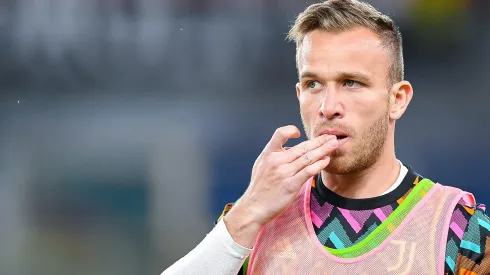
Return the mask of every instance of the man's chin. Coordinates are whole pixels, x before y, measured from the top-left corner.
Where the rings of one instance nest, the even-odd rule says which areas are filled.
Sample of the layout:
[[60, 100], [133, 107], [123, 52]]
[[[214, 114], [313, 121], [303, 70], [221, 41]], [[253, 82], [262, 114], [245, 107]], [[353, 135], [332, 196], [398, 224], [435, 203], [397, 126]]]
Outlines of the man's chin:
[[335, 175], [343, 175], [347, 174], [344, 170], [340, 169], [339, 169], [336, 167], [331, 167], [329, 166], [322, 170], [324, 171], [328, 173], [328, 174]]
[[325, 167], [324, 171], [330, 174], [343, 175], [345, 175], [353, 172], [352, 166], [350, 162], [347, 160], [345, 155], [335, 155], [331, 157], [331, 160], [329, 164]]
[[336, 174], [340, 175], [345, 174], [345, 167], [340, 163], [332, 158], [329, 164], [325, 167], [324, 171], [330, 174]]

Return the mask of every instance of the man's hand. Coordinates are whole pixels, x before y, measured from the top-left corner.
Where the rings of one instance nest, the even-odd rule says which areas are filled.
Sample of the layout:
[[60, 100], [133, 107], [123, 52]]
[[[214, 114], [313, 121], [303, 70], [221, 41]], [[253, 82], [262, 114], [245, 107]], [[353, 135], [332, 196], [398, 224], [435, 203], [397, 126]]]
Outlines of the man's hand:
[[301, 135], [299, 129], [294, 126], [287, 126], [277, 129], [271, 139], [257, 159], [253, 167], [250, 185], [243, 195], [224, 218], [225, 223], [230, 234], [235, 241], [241, 245], [251, 249], [262, 227], [281, 213], [292, 203], [303, 184], [311, 177], [317, 174], [329, 164], [330, 160], [329, 154], [333, 152], [338, 145], [337, 138], [333, 136], [323, 135], [301, 143], [291, 148], [283, 148], [284, 144], [291, 138], [297, 138]]

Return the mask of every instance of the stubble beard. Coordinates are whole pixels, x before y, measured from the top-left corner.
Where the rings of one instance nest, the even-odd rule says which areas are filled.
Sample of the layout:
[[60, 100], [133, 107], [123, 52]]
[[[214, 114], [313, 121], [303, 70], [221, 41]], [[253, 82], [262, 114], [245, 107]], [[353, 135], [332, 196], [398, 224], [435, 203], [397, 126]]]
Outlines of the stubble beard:
[[[344, 175], [357, 173], [371, 167], [380, 158], [387, 140], [388, 132], [389, 116], [387, 107], [385, 111], [377, 120], [372, 123], [370, 127], [367, 127], [365, 131], [359, 135], [350, 136], [350, 139], [346, 145], [350, 146], [349, 151], [345, 151], [345, 148], [340, 148], [334, 151], [331, 155], [331, 160], [327, 167], [324, 169], [327, 173], [334, 174]], [[351, 135], [355, 132], [347, 126], [337, 125], [333, 123], [326, 123], [317, 126], [318, 132], [325, 128], [331, 128], [344, 131]], [[308, 139], [311, 139], [311, 132], [301, 114], [301, 116], [305, 132], [307, 135]]]

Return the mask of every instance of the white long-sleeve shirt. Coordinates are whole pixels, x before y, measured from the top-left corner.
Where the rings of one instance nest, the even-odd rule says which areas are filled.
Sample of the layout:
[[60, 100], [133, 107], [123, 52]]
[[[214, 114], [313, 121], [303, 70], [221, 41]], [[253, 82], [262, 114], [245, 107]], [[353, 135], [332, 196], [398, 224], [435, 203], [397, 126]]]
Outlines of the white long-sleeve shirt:
[[222, 218], [209, 234], [203, 240], [199, 245], [161, 274], [162, 275], [237, 275], [241, 267], [246, 259], [250, 254], [252, 250], [244, 247], [235, 242], [229, 233]]

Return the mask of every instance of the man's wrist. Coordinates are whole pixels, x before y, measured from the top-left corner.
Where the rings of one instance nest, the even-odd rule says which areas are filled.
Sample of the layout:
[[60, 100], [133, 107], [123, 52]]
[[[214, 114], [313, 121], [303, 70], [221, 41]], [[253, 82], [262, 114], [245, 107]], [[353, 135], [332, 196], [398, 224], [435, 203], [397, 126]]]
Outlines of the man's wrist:
[[235, 206], [223, 219], [228, 232], [235, 242], [241, 246], [247, 248], [252, 249], [259, 234], [262, 227], [262, 225], [255, 221], [250, 214], [246, 211], [242, 211], [239, 206]]
[[236, 258], [242, 259], [243, 260], [251, 254], [252, 249], [243, 246], [235, 242], [229, 233], [223, 219], [217, 223], [216, 228], [212, 231], [215, 235], [224, 246], [226, 250], [231, 255]]

